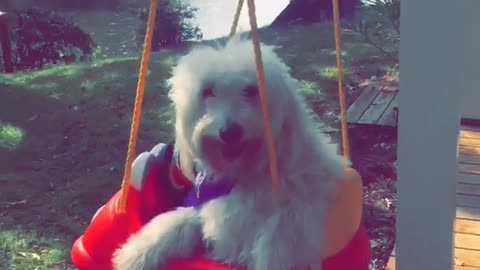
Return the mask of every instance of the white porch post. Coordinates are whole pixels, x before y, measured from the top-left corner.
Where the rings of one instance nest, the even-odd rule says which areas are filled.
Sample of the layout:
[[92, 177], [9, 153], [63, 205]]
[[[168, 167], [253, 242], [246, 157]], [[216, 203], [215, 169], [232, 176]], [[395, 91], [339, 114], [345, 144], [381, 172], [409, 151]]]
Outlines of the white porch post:
[[464, 32], [465, 2], [471, 0], [401, 0], [400, 91], [399, 103], [398, 190], [399, 199], [397, 221], [396, 258], [397, 270], [429, 269], [442, 270], [452, 270], [453, 238], [452, 234], [455, 215], [456, 201], [457, 137], [459, 132], [459, 92], [461, 88], [462, 64], [462, 47]]
[[470, 119], [480, 120], [480, 71], [479, 67], [480, 59], [480, 32], [479, 28], [480, 24], [480, 17], [478, 12], [480, 11], [480, 1], [476, 0], [462, 0], [460, 4], [465, 7], [465, 11], [463, 13], [465, 17], [465, 25], [461, 28], [464, 35], [462, 46], [464, 53], [468, 56], [463, 63], [464, 68], [461, 70], [464, 72], [465, 86], [461, 89], [460, 102], [460, 110], [462, 117]]

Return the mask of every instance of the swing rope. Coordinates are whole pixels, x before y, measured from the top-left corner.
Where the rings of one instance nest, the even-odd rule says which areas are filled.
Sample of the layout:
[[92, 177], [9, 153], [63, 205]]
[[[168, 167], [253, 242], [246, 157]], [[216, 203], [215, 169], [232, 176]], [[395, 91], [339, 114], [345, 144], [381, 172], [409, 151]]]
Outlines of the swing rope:
[[278, 191], [280, 183], [277, 161], [277, 157], [275, 148], [270, 119], [270, 114], [268, 106], [267, 97], [265, 78], [259, 38], [258, 33], [258, 29], [256, 17], [256, 13], [254, 0], [247, 0], [248, 10], [251, 29], [251, 36], [254, 49], [259, 93], [263, 115], [267, 145], [270, 162], [270, 171], [272, 178], [274, 191]]
[[129, 141], [122, 183], [120, 202], [120, 213], [126, 213], [126, 205], [129, 187], [130, 186], [132, 165], [135, 158], [135, 152], [142, 109], [146, 74], [148, 70], [148, 63], [150, 55], [153, 32], [155, 24], [158, 2], [158, 0], [151, 0], [147, 25], [146, 35], [144, 41], [144, 45], [140, 67], [133, 112]]
[[[126, 204], [131, 177], [131, 170], [134, 159], [143, 99], [146, 73], [148, 69], [148, 63], [151, 49], [151, 45], [158, 3], [158, 0], [151, 0], [148, 19], [147, 28], [139, 73], [139, 77], [136, 92], [129, 142], [122, 183], [122, 191], [120, 201], [120, 212], [125, 214], [126, 208]], [[271, 126], [269, 110], [267, 100], [265, 77], [260, 46], [255, 6], [254, 0], [247, 0], [249, 19], [251, 30], [251, 36], [254, 50], [258, 84], [263, 117], [265, 124], [265, 133], [270, 161], [270, 170], [272, 178], [274, 191], [278, 191], [280, 185], [276, 153]], [[339, 94], [341, 122], [342, 145], [343, 155], [347, 161], [349, 157], [349, 147], [346, 117], [346, 107], [345, 96], [343, 90], [343, 74], [341, 46], [341, 37], [339, 15], [339, 7], [338, 0], [333, 0], [333, 5], [336, 55], [338, 88]], [[245, 0], [238, 0], [236, 11], [230, 32], [230, 38], [235, 34], [241, 12]]]
[[242, 8], [244, 3], [244, 0], [239, 0], [237, 6], [230, 32], [230, 38], [231, 38], [235, 35], [239, 20], [241, 13]]
[[[273, 187], [274, 191], [278, 191], [280, 185], [277, 161], [277, 157], [274, 145], [273, 135], [271, 129], [270, 114], [267, 99], [265, 78], [262, 58], [258, 33], [258, 28], [256, 16], [255, 4], [254, 0], [247, 0], [248, 12], [251, 31], [251, 36], [254, 49], [256, 70], [257, 74], [258, 86], [263, 118], [264, 118], [265, 128], [264, 132], [266, 137], [268, 152], [270, 163], [270, 171], [272, 178]], [[230, 39], [235, 35], [239, 19], [244, 2], [244, 0], [238, 0], [237, 6], [230, 32]]]
[[348, 161], [350, 156], [350, 149], [349, 144], [346, 111], [346, 105], [345, 96], [343, 88], [343, 76], [342, 57], [341, 38], [340, 23], [339, 4], [339, 0], [332, 0], [333, 2], [334, 27], [335, 35], [336, 59], [337, 69], [337, 76], [338, 88], [341, 122], [341, 128], [342, 148], [343, 154], [345, 161]]

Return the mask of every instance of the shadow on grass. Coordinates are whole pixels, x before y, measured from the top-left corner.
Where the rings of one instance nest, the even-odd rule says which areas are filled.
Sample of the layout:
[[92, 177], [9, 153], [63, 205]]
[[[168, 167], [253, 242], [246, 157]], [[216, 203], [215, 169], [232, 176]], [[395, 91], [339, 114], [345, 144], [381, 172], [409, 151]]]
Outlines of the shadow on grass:
[[[0, 94], [0, 121], [2, 128], [0, 141], [9, 142], [8, 147], [0, 147], [0, 265], [13, 265], [18, 269], [55, 269], [59, 263], [69, 262], [69, 250], [74, 239], [82, 233], [94, 212], [120, 187], [128, 141], [137, 79], [138, 59], [123, 59], [125, 60], [53, 68], [54, 72], [50, 70], [12, 75], [1, 75]], [[177, 52], [152, 54], [146, 86], [137, 152], [143, 151], [150, 148], [159, 141], [170, 140], [172, 113], [164, 82], [169, 73]], [[18, 140], [18, 134], [24, 135]]]

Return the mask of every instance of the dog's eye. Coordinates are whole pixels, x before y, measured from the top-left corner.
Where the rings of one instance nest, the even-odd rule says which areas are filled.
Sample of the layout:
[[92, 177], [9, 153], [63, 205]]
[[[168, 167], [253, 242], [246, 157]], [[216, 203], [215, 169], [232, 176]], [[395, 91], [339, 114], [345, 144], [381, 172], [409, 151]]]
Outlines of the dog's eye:
[[208, 87], [204, 89], [203, 88], [202, 94], [203, 98], [214, 97], [215, 95], [212, 87]]
[[244, 95], [247, 97], [254, 97], [258, 96], [258, 88], [255, 86], [250, 86], [246, 88], [242, 91], [244, 91]]

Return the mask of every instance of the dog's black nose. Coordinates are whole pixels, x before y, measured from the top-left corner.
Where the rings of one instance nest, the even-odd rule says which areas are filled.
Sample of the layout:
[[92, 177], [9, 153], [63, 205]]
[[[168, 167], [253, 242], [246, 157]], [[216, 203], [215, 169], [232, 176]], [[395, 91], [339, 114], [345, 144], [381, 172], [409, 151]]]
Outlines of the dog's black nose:
[[220, 130], [220, 136], [221, 140], [227, 144], [230, 144], [235, 143], [241, 140], [243, 136], [243, 130], [241, 126], [239, 124], [235, 123], [232, 123], [228, 124]]

